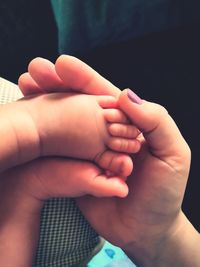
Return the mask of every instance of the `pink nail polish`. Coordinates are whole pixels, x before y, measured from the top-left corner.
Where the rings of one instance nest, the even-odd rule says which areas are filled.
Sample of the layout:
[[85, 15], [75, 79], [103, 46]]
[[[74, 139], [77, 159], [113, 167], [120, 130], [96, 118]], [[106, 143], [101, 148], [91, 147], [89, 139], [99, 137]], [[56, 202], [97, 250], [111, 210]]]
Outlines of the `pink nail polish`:
[[137, 104], [142, 104], [142, 99], [137, 95], [130, 89], [127, 89], [127, 95], [129, 99], [133, 102]]

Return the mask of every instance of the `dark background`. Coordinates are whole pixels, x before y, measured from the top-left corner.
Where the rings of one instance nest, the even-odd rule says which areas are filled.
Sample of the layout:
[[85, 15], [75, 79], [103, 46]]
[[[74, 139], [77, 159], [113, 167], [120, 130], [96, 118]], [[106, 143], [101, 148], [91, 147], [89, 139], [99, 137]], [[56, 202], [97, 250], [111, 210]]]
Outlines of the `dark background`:
[[33, 57], [42, 56], [54, 61], [57, 56], [57, 31], [49, 0], [7, 0], [0, 0], [0, 76], [12, 81], [16, 82], [20, 74], [27, 70], [27, 65]]
[[[184, 211], [196, 228], [200, 230], [199, 202], [200, 202], [199, 172], [200, 126], [200, 74], [200, 40], [199, 36], [200, 30], [200, 22], [197, 23], [159, 33], [150, 34], [141, 38], [130, 40], [126, 42], [95, 49], [87, 54], [81, 54], [77, 55], [120, 88], [132, 88], [140, 96], [145, 99], [157, 102], [165, 106], [177, 123], [183, 135], [191, 147], [192, 153], [192, 161], [190, 177], [188, 184], [183, 206]], [[0, 76], [12, 81], [16, 82], [19, 75], [26, 71], [28, 62], [33, 58], [40, 55], [53, 61], [57, 58], [57, 32], [50, 5], [48, 0], [22, 1], [11, 1], [1, 0], [0, 7]]]
[[197, 229], [200, 230], [200, 221], [199, 210], [200, 196], [199, 175], [200, 157], [199, 153], [200, 147], [200, 51], [200, 23], [160, 33], [152, 34], [139, 39], [131, 40], [128, 42], [99, 49], [81, 57], [83, 59], [120, 88], [131, 88], [142, 98], [159, 103], [166, 107], [170, 114], [175, 120], [184, 137], [188, 143], [192, 151], [192, 160], [190, 176], [184, 201], [183, 208], [186, 214]]

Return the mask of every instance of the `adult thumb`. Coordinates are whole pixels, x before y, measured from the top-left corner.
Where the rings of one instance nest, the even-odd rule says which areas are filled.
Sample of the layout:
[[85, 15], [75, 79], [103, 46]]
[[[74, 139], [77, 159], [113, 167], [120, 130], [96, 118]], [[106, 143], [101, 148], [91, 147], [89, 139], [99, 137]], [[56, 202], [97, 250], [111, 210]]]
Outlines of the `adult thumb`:
[[185, 159], [187, 163], [190, 162], [190, 150], [188, 146], [180, 132], [176, 124], [167, 111], [163, 106], [150, 102], [140, 99], [134, 92], [129, 89], [125, 89], [121, 94], [119, 98], [119, 106], [120, 108], [138, 128], [143, 134], [149, 148], [152, 154], [157, 157], [162, 158], [167, 157], [171, 159], [174, 157], [180, 157], [181, 160]]

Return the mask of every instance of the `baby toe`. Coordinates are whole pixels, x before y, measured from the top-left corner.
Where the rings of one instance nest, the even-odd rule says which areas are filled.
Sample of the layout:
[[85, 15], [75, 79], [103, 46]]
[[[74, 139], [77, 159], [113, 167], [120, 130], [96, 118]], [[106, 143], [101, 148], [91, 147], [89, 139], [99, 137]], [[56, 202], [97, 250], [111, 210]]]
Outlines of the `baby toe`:
[[104, 109], [103, 111], [105, 120], [108, 122], [113, 123], [129, 123], [129, 121], [125, 114], [119, 110], [117, 109]]
[[108, 125], [108, 130], [111, 135], [116, 137], [131, 138], [136, 138], [140, 133], [140, 132], [136, 127], [132, 125], [116, 123], [113, 123]]
[[108, 141], [107, 145], [109, 148], [115, 151], [126, 153], [136, 153], [140, 150], [141, 144], [139, 140], [137, 139], [128, 139], [117, 137], [113, 137]]

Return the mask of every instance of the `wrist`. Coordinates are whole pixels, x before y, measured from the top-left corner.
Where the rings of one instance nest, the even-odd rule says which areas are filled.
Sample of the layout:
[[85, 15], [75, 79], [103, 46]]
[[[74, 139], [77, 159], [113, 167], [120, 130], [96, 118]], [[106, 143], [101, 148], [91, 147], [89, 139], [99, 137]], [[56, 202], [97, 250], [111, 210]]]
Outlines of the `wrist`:
[[181, 212], [176, 224], [176, 226], [172, 229], [171, 233], [164, 243], [157, 258], [157, 266], [162, 267], [166, 267], [175, 266], [180, 267], [184, 266], [189, 267], [191, 266], [196, 267], [200, 267], [200, 255], [199, 251], [200, 243], [200, 235], [183, 213]]
[[153, 238], [149, 239], [145, 237], [139, 246], [138, 246], [137, 242], [130, 243], [129, 245], [124, 248], [125, 253], [129, 256], [132, 261], [139, 267], [169, 267], [173, 266], [180, 267], [184, 266], [187, 267], [193, 266], [194, 267], [200, 267], [200, 256], [199, 252], [200, 242], [200, 235], [188, 220], [182, 212], [181, 212], [173, 226], [166, 232], [162, 238], [158, 238], [157, 240]]

